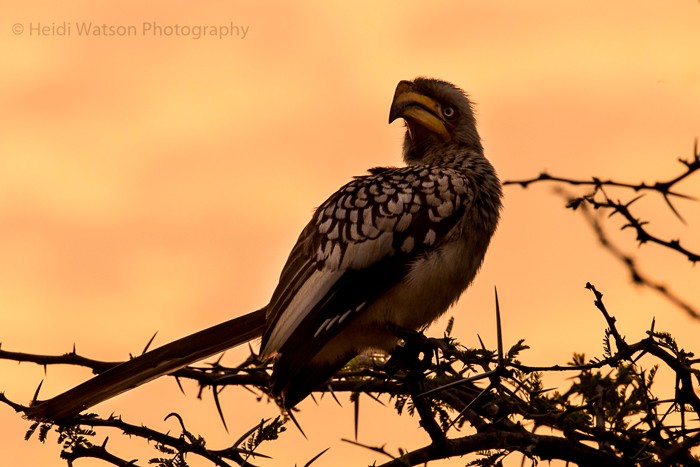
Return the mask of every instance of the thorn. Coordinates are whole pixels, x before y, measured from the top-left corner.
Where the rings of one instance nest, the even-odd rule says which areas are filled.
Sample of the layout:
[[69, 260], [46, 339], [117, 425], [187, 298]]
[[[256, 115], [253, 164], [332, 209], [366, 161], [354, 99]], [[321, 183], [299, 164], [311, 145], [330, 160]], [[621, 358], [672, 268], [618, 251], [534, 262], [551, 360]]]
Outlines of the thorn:
[[41, 388], [43, 384], [43, 379], [38, 386], [35, 392], [32, 400], [32, 404], [38, 401], [38, 396]]
[[665, 193], [664, 192], [663, 197], [666, 203], [670, 209], [681, 222], [682, 224], [687, 225], [686, 221], [685, 220], [680, 214], [675, 207], [671, 202], [669, 196]]
[[340, 408], [342, 405], [337, 397], [330, 384], [327, 387], [331, 395]]
[[156, 331], [149, 340], [144, 348], [142, 352], [142, 354], [145, 354], [148, 350], [150, 346], [154, 340], [158, 332]]
[[679, 198], [692, 201], [698, 201], [698, 198], [697, 198], [693, 196], [675, 192], [669, 190], [667, 193], [670, 196]]
[[486, 348], [479, 334], [477, 334], [477, 337], [480, 343], [482, 350], [486, 351]]
[[217, 368], [221, 366], [220, 363], [222, 359], [224, 356], [225, 352], [219, 354], [217, 359], [214, 362], [210, 363], [204, 363], [207, 364], [213, 368]]
[[498, 359], [498, 365], [502, 366], [504, 361], [503, 356], [503, 346], [502, 331], [500, 309], [497, 290], [494, 286], [495, 295], [496, 309], [497, 333]]
[[623, 205], [627, 208], [637, 201], [645, 196], [645, 194], [640, 194], [640, 195], [634, 198], [625, 204]]
[[308, 467], [319, 458], [324, 454], [331, 448], [329, 447], [320, 452], [306, 463], [305, 465], [304, 463], [304, 467]]
[[429, 390], [424, 392], [417, 395], [417, 397], [421, 397], [429, 395], [444, 389], [447, 389], [459, 385], [466, 383], [483, 379], [488, 378], [497, 373], [497, 370], [491, 370], [484, 373], [470, 377], [465, 378], [455, 381], [446, 384]]
[[448, 426], [444, 431], [445, 433], [457, 423], [457, 422], [474, 404], [494, 387], [494, 383], [491, 383], [478, 394], [475, 398], [471, 400], [459, 414], [452, 420]]
[[536, 396], [537, 396], [547, 392], [548, 392], [558, 389], [555, 387], [551, 387], [553, 388], [539, 389], [541, 390], [531, 391], [530, 394]]
[[187, 395], [186, 394], [182, 385], [181, 382], [180, 378], [177, 376], [175, 376], [175, 379], [178, 386], [183, 395]]
[[217, 385], [213, 385], [212, 388], [213, 395], [216, 407], [223, 425], [228, 434], [228, 430], [224, 415], [222, 409], [218, 395]]
[[362, 393], [357, 393], [357, 396], [354, 401], [354, 431], [355, 441], [359, 440], [358, 439], [359, 423], [359, 402], [361, 394]]
[[182, 431], [187, 431], [183, 420], [181, 416], [178, 413], [174, 412], [170, 412], [164, 419], [166, 422], [169, 418], [173, 417], [177, 419], [181, 427]]
[[287, 410], [287, 415], [297, 428], [304, 437], [304, 438], [308, 440], [308, 438], [298, 422], [294, 416], [291, 410]]
[[370, 393], [363, 393], [368, 396], [384, 407], [386, 407], [386, 404], [385, 404], [380, 400], [378, 396], [375, 396]]

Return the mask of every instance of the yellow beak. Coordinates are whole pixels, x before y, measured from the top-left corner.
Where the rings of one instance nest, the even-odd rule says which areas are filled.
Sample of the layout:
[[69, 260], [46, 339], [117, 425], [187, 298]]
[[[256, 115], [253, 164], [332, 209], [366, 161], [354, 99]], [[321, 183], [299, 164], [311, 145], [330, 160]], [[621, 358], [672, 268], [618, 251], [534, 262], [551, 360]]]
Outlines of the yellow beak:
[[434, 99], [414, 91], [412, 82], [408, 81], [401, 81], [397, 86], [392, 104], [390, 109], [389, 124], [398, 118], [402, 118], [407, 122], [412, 139], [416, 129], [414, 125], [419, 125], [437, 136], [443, 141], [447, 141], [451, 140], [451, 136], [441, 116], [441, 112], [440, 105]]

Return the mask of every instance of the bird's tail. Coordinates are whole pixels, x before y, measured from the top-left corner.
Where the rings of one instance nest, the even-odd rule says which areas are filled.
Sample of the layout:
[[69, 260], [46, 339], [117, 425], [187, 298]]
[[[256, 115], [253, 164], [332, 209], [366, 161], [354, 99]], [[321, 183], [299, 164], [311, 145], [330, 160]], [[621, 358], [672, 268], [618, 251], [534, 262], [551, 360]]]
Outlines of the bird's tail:
[[35, 401], [27, 411], [26, 416], [32, 419], [58, 421], [66, 419], [86, 409], [126, 391], [159, 377], [173, 372], [188, 365], [249, 341], [262, 335], [267, 320], [264, 308], [195, 333], [153, 350], [113, 367], [89, 380], [59, 395], [45, 401]]

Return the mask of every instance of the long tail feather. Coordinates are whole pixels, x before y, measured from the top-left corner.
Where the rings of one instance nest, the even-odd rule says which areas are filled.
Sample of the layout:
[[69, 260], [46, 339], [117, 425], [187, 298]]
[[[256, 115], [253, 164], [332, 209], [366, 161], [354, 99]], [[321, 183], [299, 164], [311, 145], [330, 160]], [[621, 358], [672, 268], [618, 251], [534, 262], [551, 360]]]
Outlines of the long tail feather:
[[171, 373], [188, 365], [249, 341], [262, 335], [265, 327], [266, 315], [264, 308], [187, 336], [158, 348], [118, 365], [63, 393], [45, 401], [35, 401], [26, 413], [27, 418], [58, 421], [66, 419], [90, 407], [161, 376]]

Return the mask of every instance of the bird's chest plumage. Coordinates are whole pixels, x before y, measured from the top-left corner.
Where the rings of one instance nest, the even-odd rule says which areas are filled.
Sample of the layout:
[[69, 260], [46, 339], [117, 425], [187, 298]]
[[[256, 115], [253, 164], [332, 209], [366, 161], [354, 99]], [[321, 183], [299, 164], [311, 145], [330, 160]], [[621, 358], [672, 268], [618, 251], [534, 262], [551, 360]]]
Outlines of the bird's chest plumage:
[[378, 301], [376, 310], [379, 320], [396, 324], [403, 327], [417, 329], [428, 325], [445, 311], [449, 306], [455, 302], [472, 281], [482, 263], [491, 235], [481, 231], [482, 227], [476, 224], [471, 213], [467, 213], [442, 243], [435, 248], [417, 257], [411, 264], [406, 278]]

